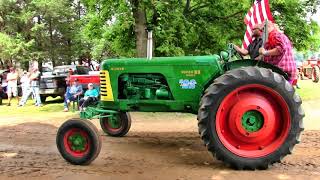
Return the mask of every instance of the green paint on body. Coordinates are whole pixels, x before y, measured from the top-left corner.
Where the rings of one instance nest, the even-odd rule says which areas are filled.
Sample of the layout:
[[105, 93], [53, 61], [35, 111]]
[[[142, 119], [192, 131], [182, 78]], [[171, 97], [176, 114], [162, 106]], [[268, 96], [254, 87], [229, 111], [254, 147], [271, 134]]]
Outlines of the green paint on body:
[[[104, 61], [101, 66], [101, 70], [105, 70], [109, 71], [111, 84], [114, 100], [113, 102], [107, 101], [102, 101], [101, 106], [106, 109], [125, 111], [163, 112], [190, 112], [196, 114], [199, 107], [199, 102], [204, 91], [212, 82], [217, 77], [224, 73], [221, 64], [223, 64], [218, 55], [214, 55], [210, 56], [171, 57], [153, 58], [151, 61], [144, 58], [124, 59], [112, 59]], [[164, 86], [161, 86], [155, 93], [156, 98], [150, 93], [150, 89], [146, 88], [141, 95], [145, 98], [120, 98], [121, 86], [119, 82], [119, 79], [126, 81], [130, 79], [131, 74], [139, 78], [142, 76], [161, 77], [166, 81]], [[134, 87], [129, 87], [126, 91], [133, 92], [138, 91], [138, 89]], [[141, 79], [139, 82], [143, 82], [146, 86], [151, 83], [151, 81]], [[187, 86], [189, 82], [191, 85]]]

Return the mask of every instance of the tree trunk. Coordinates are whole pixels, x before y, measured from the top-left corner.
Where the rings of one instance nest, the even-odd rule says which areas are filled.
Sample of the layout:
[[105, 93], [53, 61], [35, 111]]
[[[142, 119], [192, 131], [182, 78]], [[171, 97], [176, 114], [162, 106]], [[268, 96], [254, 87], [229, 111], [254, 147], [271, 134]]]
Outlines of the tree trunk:
[[144, 8], [143, 8], [141, 4], [141, 0], [131, 0], [132, 6], [132, 10], [133, 16], [135, 20], [135, 27], [136, 41], [136, 45], [137, 57], [146, 57], [147, 55], [147, 33], [146, 29], [147, 25], [146, 12]]
[[189, 12], [191, 0], [186, 0], [186, 3], [184, 11], [184, 14], [186, 17]]

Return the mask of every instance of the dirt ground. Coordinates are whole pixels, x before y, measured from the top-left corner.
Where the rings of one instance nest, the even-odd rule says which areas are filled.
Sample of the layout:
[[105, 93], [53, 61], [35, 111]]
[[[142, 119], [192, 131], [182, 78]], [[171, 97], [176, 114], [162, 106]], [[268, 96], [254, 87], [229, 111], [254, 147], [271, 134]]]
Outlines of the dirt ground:
[[[307, 108], [306, 129], [303, 134], [301, 143], [295, 147], [293, 154], [284, 158], [282, 162], [271, 166], [268, 170], [244, 171], [236, 171], [228, 168], [219, 161], [215, 160], [202, 144], [197, 132], [196, 117], [190, 114], [172, 113], [132, 113], [133, 122], [132, 127], [128, 135], [122, 138], [114, 138], [103, 135], [103, 141], [102, 150], [98, 158], [90, 166], [76, 166], [68, 164], [60, 155], [56, 147], [55, 140], [57, 129], [67, 118], [64, 114], [54, 117], [48, 116], [47, 118], [31, 117], [19, 117], [12, 115], [0, 114], [0, 179], [99, 179], [181, 179], [204, 179], [221, 180], [225, 179], [262, 180], [277, 179], [281, 180], [294, 179], [320, 179], [320, 121], [319, 117], [320, 111], [316, 106], [320, 103], [311, 101], [303, 105]], [[98, 126], [98, 121], [94, 120], [95, 125]]]

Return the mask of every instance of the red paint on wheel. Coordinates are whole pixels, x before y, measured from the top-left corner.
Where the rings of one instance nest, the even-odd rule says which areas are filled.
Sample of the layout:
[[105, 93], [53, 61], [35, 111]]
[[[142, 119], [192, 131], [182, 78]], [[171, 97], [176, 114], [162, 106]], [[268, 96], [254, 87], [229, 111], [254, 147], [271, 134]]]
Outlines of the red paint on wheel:
[[[256, 84], [251, 84], [249, 85], [245, 85], [230, 92], [222, 101], [216, 115], [216, 124], [215, 124], [218, 136], [223, 145], [231, 152], [239, 156], [249, 158], [259, 158], [270, 154], [276, 151], [285, 141], [289, 132], [291, 119], [288, 106], [286, 102], [280, 94], [268, 87]], [[242, 126], [242, 117], [245, 112], [254, 110], [260, 112], [265, 120], [262, 128], [255, 132], [247, 132]]]
[[111, 125], [109, 123], [109, 119], [106, 118], [103, 123], [105, 128], [110, 132], [116, 133], [120, 131], [123, 127], [123, 123], [121, 119], [120, 118], [121, 124], [119, 128], [115, 128], [111, 127]]
[[[74, 157], [76, 157], [80, 158], [87, 154], [90, 150], [90, 140], [86, 131], [76, 128], [71, 128], [73, 129], [69, 129], [65, 134], [63, 140], [65, 149], [68, 153]], [[86, 142], [85, 149], [83, 151], [79, 151], [79, 150], [76, 151], [71, 148], [72, 144], [69, 140], [69, 138], [75, 134], [79, 134], [86, 139], [87, 144]]]

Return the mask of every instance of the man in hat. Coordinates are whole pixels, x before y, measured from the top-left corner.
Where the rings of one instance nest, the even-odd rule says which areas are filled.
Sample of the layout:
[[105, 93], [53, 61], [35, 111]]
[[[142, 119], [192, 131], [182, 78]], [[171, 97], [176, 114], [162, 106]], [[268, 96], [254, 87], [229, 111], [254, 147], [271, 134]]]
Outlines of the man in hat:
[[72, 85], [68, 86], [65, 94], [64, 105], [64, 112], [68, 112], [69, 110], [70, 101], [71, 102], [77, 101], [79, 96], [84, 93], [83, 92], [82, 86], [78, 84], [78, 79], [76, 79], [72, 82], [70, 82], [71, 84]]
[[261, 37], [262, 35], [263, 29], [263, 25], [259, 24], [255, 24], [252, 29], [252, 38], [254, 39], [252, 43], [245, 49], [239, 47], [235, 45], [234, 44], [234, 49], [243, 56], [250, 55], [250, 58], [254, 60], [260, 60], [261, 56], [259, 56], [259, 47], [260, 49], [263, 45], [263, 41]]

